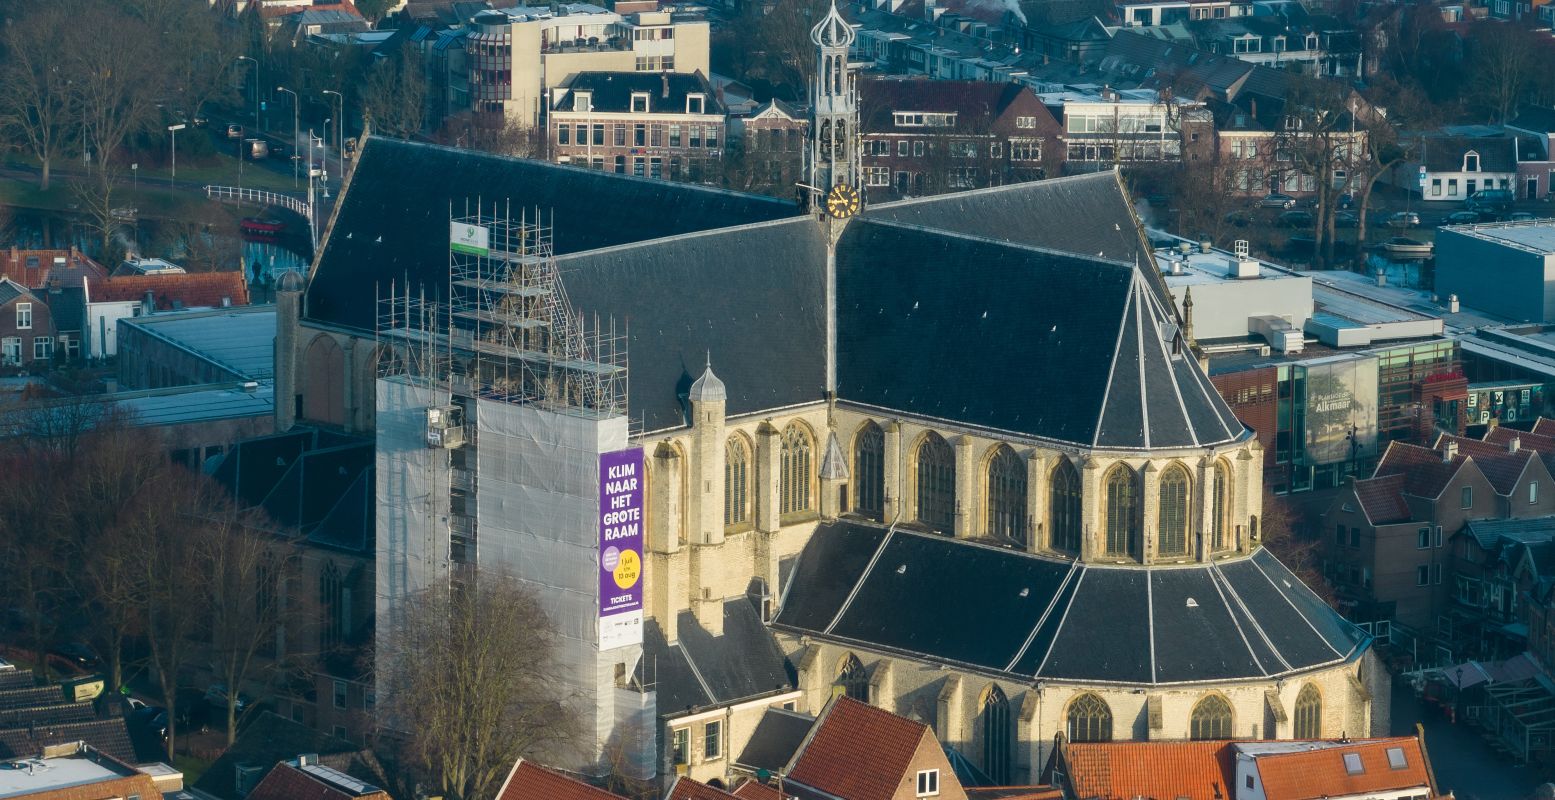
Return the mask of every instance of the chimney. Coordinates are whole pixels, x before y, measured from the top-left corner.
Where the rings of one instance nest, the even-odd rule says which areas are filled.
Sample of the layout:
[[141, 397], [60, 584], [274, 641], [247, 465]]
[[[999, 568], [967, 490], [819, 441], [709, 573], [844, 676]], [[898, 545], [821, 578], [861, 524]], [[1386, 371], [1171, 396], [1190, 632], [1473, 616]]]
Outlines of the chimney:
[[1448, 300], [1447, 309], [1449, 313], [1460, 313], [1460, 301], [1458, 295], [1454, 294], [1450, 294]]
[[670, 87], [667, 73], [661, 74], [662, 98], [667, 99], [670, 97]]
[[1255, 121], [1258, 115], [1257, 108], [1257, 102], [1256, 97], [1250, 97], [1250, 112], [1249, 114]]
[[147, 290], [144, 294], [142, 302], [142, 314], [153, 314], [156, 309], [156, 305], [153, 290]]
[[1519, 452], [1521, 443], [1520, 440], [1520, 436], [1514, 436], [1507, 443], [1507, 451], [1514, 454]]
[[1456, 440], [1447, 439], [1442, 443], [1441, 450], [1442, 459], [1443, 463], [1450, 463], [1454, 460], [1458, 453], [1458, 448]]

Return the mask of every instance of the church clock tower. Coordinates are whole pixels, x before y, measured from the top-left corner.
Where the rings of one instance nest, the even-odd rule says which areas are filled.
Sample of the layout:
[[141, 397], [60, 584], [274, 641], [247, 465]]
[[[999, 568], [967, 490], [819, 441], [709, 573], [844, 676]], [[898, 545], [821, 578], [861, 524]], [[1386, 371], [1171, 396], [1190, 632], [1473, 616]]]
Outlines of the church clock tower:
[[857, 212], [860, 204], [861, 181], [857, 97], [854, 75], [848, 64], [849, 50], [857, 34], [838, 12], [834, 1], [826, 16], [811, 30], [811, 40], [816, 45], [817, 63], [812, 99], [808, 177], [814, 190], [811, 194], [811, 210], [842, 218]]

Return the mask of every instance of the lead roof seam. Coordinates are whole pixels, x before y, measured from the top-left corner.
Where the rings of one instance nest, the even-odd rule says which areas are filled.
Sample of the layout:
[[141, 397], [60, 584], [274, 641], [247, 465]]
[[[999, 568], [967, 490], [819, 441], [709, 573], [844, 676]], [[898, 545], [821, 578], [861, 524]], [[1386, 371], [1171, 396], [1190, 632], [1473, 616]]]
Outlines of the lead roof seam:
[[1057, 604], [1064, 590], [1073, 579], [1080, 562], [1077, 558], [1071, 565], [1044, 611], [1021, 646], [1005, 669], [1004, 672], [1012, 672], [1017, 664], [1025, 654]]
[[1040, 676], [1043, 672], [1047, 663], [1066, 624], [1068, 614], [1075, 604], [1074, 600], [1078, 595], [1081, 584], [1089, 568], [1088, 566], [1081, 566], [1079, 576], [1076, 580], [1074, 592], [1060, 619], [1059, 624], [1044, 656], [1033, 676], [1034, 677]]
[[[1238, 435], [1226, 421], [1222, 409], [1232, 414], [1232, 418], [1236, 419], [1233, 413], [1220, 397], [1219, 392], [1209, 382], [1208, 376], [1201, 370], [1194, 368], [1190, 368], [1190, 373], [1202, 392], [1207, 394], [1215, 417], [1226, 434], [1227, 438], [1233, 438]], [[1220, 400], [1217, 408], [1216, 400]], [[1241, 425], [1239, 419], [1236, 424]]]
[[1259, 669], [1265, 676], [1269, 675], [1269, 671], [1264, 665], [1253, 647], [1230, 604], [1220, 584], [1224, 577], [1218, 571], [1212, 569], [1209, 574], [1211, 584], [1215, 589], [1246, 648], [1250, 656]]
[[861, 573], [854, 586], [839, 607], [837, 613], [822, 632], [829, 635], [838, 624], [848, 608], [861, 590], [896, 531], [892, 528], [887, 531], [870, 560]]
[[1147, 570], [1147, 608], [1151, 678], [1151, 684], [1157, 683], [1156, 647], [1155, 636], [1155, 624], [1153, 600], [1153, 573]]
[[1224, 580], [1226, 589], [1247, 618], [1261, 639], [1288, 672], [1294, 668], [1269, 637], [1257, 619], [1252, 613], [1236, 589], [1224, 575], [1217, 564], [1211, 563], [1211, 567]]
[[[1157, 335], [1157, 344], [1164, 358], [1171, 381], [1170, 382], [1189, 433], [1192, 444], [1197, 445], [1201, 443], [1182, 394], [1181, 387], [1177, 380], [1176, 371], [1173, 366], [1171, 354], [1167, 351], [1165, 342]], [[1152, 304], [1160, 307], [1161, 317], [1163, 321], [1169, 318], [1165, 308], [1157, 300]]]
[[1118, 356], [1120, 350], [1127, 319], [1130, 303], [1126, 301], [1118, 325], [1118, 331], [1107, 375], [1107, 381], [1102, 398], [1091, 445], [1093, 449], [1100, 446], [1099, 440], [1106, 419], [1107, 405], [1110, 395], [1110, 391], [1115, 380]]
[[718, 695], [714, 693], [711, 687], [702, 675], [690, 654], [683, 645], [677, 643], [673, 647], [679, 650], [683, 659], [684, 659], [698, 683], [700, 687], [705, 693], [711, 702], [717, 702], [719, 699]]
[[1132, 280], [1132, 305], [1134, 306], [1137, 343], [1137, 365], [1139, 376], [1139, 398], [1141, 407], [1142, 423], [1141, 427], [1144, 445], [1147, 449], [1151, 447], [1148, 393], [1144, 352], [1144, 311], [1140, 297], [1144, 291], [1140, 273], [1136, 265]]
[[1275, 581], [1267, 573], [1255, 559], [1251, 559], [1251, 562], [1276, 591], [1329, 649], [1338, 657], [1344, 658], [1346, 654], [1338, 651], [1329, 641], [1312, 623], [1308, 616], [1297, 607]]

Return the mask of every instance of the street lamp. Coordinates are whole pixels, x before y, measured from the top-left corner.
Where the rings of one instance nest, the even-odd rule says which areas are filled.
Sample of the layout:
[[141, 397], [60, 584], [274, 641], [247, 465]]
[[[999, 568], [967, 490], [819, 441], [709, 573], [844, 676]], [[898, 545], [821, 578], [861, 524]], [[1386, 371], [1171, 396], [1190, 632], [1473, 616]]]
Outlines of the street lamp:
[[256, 128], [260, 128], [259, 95], [259, 62], [252, 57], [240, 55], [236, 57], [236, 61], [249, 61], [254, 64], [253, 81], [254, 124]]
[[167, 129], [171, 134], [171, 168], [170, 186], [175, 184], [176, 180], [176, 133], [187, 126], [182, 123], [168, 126]]
[[322, 94], [335, 96], [337, 100], [337, 108], [335, 118], [337, 122], [336, 129], [337, 137], [337, 157], [340, 161], [339, 168], [339, 177], [343, 177], [344, 164], [343, 133], [345, 121], [343, 113], [343, 94], [334, 90], [323, 90]]
[[298, 161], [299, 157], [295, 152], [296, 145], [300, 137], [299, 109], [300, 103], [296, 92], [283, 86], [278, 86], [276, 91], [290, 93], [293, 97], [294, 117], [294, 136], [291, 145], [294, 151], [292, 158], [294, 166], [294, 189], [299, 185], [298, 174], [299, 165]]

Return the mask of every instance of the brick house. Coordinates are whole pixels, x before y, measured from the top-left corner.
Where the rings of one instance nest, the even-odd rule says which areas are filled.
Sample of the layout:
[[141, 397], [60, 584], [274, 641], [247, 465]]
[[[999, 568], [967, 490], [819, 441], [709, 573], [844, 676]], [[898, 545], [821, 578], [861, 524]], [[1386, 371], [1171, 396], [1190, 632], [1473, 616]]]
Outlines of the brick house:
[[588, 72], [577, 75], [552, 106], [547, 125], [552, 161], [636, 176], [709, 183], [717, 177], [726, 141], [726, 111], [704, 75], [603, 72]]
[[46, 368], [52, 363], [55, 353], [55, 331], [50, 307], [28, 288], [9, 278], [0, 277], [0, 368]]
[[888, 79], [860, 82], [860, 116], [864, 181], [871, 202], [1039, 179], [1060, 174], [1063, 162], [1059, 123], [1032, 90], [1017, 83]]
[[1418, 630], [1434, 630], [1451, 608], [1454, 555], [1461, 561], [1476, 558], [1457, 537], [1471, 521], [1539, 517], [1555, 514], [1555, 478], [1541, 454], [1523, 446], [1514, 432], [1496, 434], [1488, 441], [1450, 435], [1440, 436], [1434, 449], [1395, 441], [1388, 446], [1371, 478], [1354, 481], [1341, 492], [1322, 519], [1326, 567], [1352, 619], [1365, 622], [1387, 620]]
[[755, 190], [776, 196], [789, 196], [796, 188], [794, 184], [804, 179], [804, 159], [808, 144], [809, 118], [804, 111], [780, 100], [774, 99], [754, 110], [748, 117], [738, 121], [739, 145], [738, 172], [731, 175], [731, 188]]
[[55, 328], [54, 350], [58, 355], [74, 360], [80, 353], [86, 325], [86, 286], [88, 282], [106, 277], [107, 270], [75, 248], [61, 249], [24, 250], [13, 247], [6, 251], [0, 251], [0, 274], [33, 291], [38, 298], [49, 307]]

